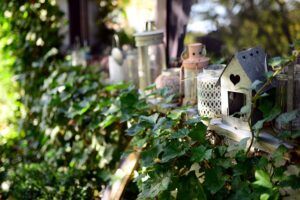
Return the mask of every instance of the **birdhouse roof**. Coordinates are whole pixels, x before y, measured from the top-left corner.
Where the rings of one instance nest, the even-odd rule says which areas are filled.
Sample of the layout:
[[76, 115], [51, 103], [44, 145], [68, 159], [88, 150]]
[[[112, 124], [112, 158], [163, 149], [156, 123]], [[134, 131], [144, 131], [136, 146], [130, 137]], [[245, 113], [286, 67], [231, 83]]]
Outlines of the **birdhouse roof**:
[[[256, 47], [241, 51], [236, 53], [233, 59], [237, 59], [237, 60], [244, 71], [252, 82], [256, 80], [264, 81], [265, 79], [265, 74], [267, 71], [266, 58], [266, 54], [262, 48], [260, 47]], [[225, 68], [220, 76], [220, 78], [221, 78], [225, 70], [229, 70], [227, 69], [230, 68], [230, 62]], [[220, 81], [219, 79], [218, 84]]]

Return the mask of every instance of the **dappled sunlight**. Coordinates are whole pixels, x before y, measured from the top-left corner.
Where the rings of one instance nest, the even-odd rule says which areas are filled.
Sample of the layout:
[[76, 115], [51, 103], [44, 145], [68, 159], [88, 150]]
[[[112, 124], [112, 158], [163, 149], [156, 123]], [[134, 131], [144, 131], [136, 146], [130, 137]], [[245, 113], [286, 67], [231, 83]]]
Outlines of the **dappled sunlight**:
[[300, 188], [300, 150], [300, 92], [300, 2], [291, 0], [277, 1], [183, 0], [33, 0], [29, 1], [0, 0], [0, 199], [95, 199], [112, 200], [129, 199], [269, 199], [296, 198]]

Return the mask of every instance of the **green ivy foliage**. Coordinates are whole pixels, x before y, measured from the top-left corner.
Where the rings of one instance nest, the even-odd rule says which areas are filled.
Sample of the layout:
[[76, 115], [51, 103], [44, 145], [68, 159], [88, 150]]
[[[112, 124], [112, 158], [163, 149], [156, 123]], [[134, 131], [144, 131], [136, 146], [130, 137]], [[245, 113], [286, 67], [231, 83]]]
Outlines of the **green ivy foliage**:
[[[134, 181], [139, 190], [138, 199], [278, 199], [285, 195], [285, 188], [299, 189], [299, 167], [284, 160], [285, 148], [281, 147], [272, 155], [261, 154], [248, 156], [246, 149], [247, 139], [236, 145], [227, 146], [222, 139], [208, 132], [200, 117], [189, 118], [187, 108], [160, 111], [158, 107], [147, 103], [147, 99], [161, 94], [167, 103], [172, 102], [172, 98], [164, 96], [166, 90], [156, 91], [142, 95], [133, 87], [127, 84], [113, 85], [103, 85], [101, 74], [89, 67], [71, 67], [60, 61], [57, 49], [60, 43], [58, 31], [61, 13], [53, 1], [11, 1], [5, 0], [0, 3], [1, 36], [5, 42], [4, 50], [14, 58], [13, 70], [18, 78], [23, 103], [27, 114], [22, 122], [23, 126], [19, 136], [0, 143], [0, 199], [99, 199], [104, 187], [111, 181], [123, 155], [136, 150], [140, 153], [140, 159]], [[277, 112], [267, 114], [268, 120], [274, 117]]]
[[122, 154], [130, 141], [130, 137], [125, 135], [128, 119], [147, 113], [145, 100], [141, 99], [136, 89], [128, 85], [113, 85], [105, 86], [100, 81], [102, 77], [88, 67], [72, 67], [59, 64], [44, 82], [40, 102], [42, 117], [40, 122], [33, 122], [38, 124], [41, 132], [32, 133], [35, 137], [22, 136], [8, 141], [5, 145], [0, 145], [1, 161], [0, 182], [11, 185], [9, 191], [0, 191], [5, 197], [21, 198], [23, 194], [28, 199], [43, 198], [50, 199], [54, 198], [63, 199], [67, 198], [76, 199], [98, 197], [100, 193], [118, 166]]
[[11, 68], [21, 89], [21, 97], [20, 101], [25, 107], [27, 114], [23, 121], [24, 128], [33, 129], [34, 127], [31, 122], [35, 121], [39, 118], [39, 114], [35, 109], [41, 94], [40, 89], [46, 76], [47, 78], [52, 69], [53, 62], [59, 57], [58, 53], [58, 49], [60, 46], [62, 37], [59, 34], [59, 29], [63, 24], [62, 18], [63, 14], [58, 7], [55, 0], [39, 1], [11, 0], [13, 1], [5, 0], [0, 2], [1, 37], [3, 41], [3, 49], [14, 61]]
[[[286, 168], [287, 164], [283, 157], [286, 150], [283, 146], [272, 156], [267, 156], [263, 154], [255, 156], [247, 156], [246, 149], [247, 139], [236, 145], [227, 146], [224, 142], [215, 143], [211, 141], [220, 141], [219, 137], [212, 135], [207, 135], [206, 127], [199, 118], [188, 119], [186, 110], [180, 109], [171, 111], [167, 113], [154, 113], [149, 116], [141, 116], [139, 121], [128, 130], [128, 134], [133, 136], [132, 144], [135, 149], [137, 148], [141, 149], [140, 166], [136, 175], [135, 179], [140, 191], [137, 199], [279, 199], [279, 197], [285, 193], [280, 193], [280, 189], [284, 187], [286, 179], [293, 179], [296, 183], [299, 178], [299, 169], [296, 175], [287, 175]], [[294, 187], [299, 188], [298, 184]]]

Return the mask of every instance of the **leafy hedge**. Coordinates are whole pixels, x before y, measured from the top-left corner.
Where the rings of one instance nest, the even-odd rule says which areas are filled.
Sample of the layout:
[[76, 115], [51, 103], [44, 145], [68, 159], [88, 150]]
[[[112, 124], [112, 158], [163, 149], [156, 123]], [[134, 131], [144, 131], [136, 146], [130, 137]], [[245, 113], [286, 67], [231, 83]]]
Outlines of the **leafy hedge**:
[[165, 96], [167, 90], [154, 91], [146, 96], [141, 94], [133, 87], [127, 84], [113, 85], [103, 85], [100, 73], [89, 67], [72, 67], [63, 62], [58, 52], [60, 41], [58, 31], [61, 13], [53, 1], [11, 1], [5, 0], [0, 2], [1, 18], [1, 45], [4, 44], [3, 50], [15, 60], [11, 68], [18, 78], [22, 103], [25, 107], [26, 115], [21, 121], [21, 130], [18, 136], [0, 142], [1, 159], [0, 164], [0, 198], [23, 199], [86, 199], [99, 198], [106, 184], [113, 182], [115, 171], [123, 154], [137, 150], [141, 151], [141, 159], [132, 185], [138, 186], [138, 195], [132, 190], [131, 200], [135, 194], [140, 199], [248, 199], [277, 199], [285, 195], [285, 187], [299, 188], [299, 167], [282, 159], [286, 149], [281, 147], [271, 156], [261, 153], [249, 155], [245, 148], [246, 140], [236, 145], [227, 146], [223, 139], [209, 132], [199, 117], [187, 118], [188, 108], [159, 111], [158, 107], [147, 103], [147, 99], [158, 95], [163, 96], [167, 103], [173, 99]]
[[[141, 150], [140, 164], [135, 175], [135, 182], [140, 190], [138, 199], [208, 199], [212, 198], [221, 199], [234, 199], [241, 198], [256, 199], [269, 197], [271, 199], [279, 198], [281, 189], [288, 186], [299, 188], [299, 170], [297, 166], [291, 165], [282, 158], [287, 149], [282, 147], [271, 156], [263, 154], [248, 156], [245, 149], [246, 140], [236, 145], [228, 147], [221, 138], [213, 134], [207, 134], [206, 126], [201, 122], [200, 118], [187, 118], [187, 108], [183, 108], [161, 112], [151, 105], [146, 103], [145, 97], [139, 95], [137, 90], [127, 85], [113, 85], [105, 86], [100, 83], [98, 75], [83, 68], [61, 67], [55, 71], [44, 82], [45, 90], [43, 94], [45, 119], [45, 134], [41, 134], [34, 141], [27, 138], [18, 138], [1, 147], [3, 171], [1, 173], [1, 180], [10, 185], [9, 191], [2, 191], [3, 197], [60, 199], [71, 198], [94, 198], [99, 197], [101, 190], [112, 178], [122, 154], [128, 151], [127, 147], [129, 143], [132, 148]], [[295, 174], [289, 174], [286, 170], [288, 166], [297, 169]], [[151, 97], [165, 92], [155, 91]]]
[[[19, 199], [24, 194], [28, 194], [24, 197], [30, 199], [39, 197], [48, 198], [52, 197], [63, 198], [87, 198], [99, 194], [117, 167], [121, 156], [131, 138], [125, 135], [126, 122], [133, 117], [148, 113], [146, 109], [140, 109], [148, 107], [144, 100], [139, 97], [137, 90], [127, 85], [105, 86], [101, 84], [99, 75], [88, 68], [64, 66], [59, 65], [44, 82], [41, 100], [42, 120], [38, 125], [41, 132], [31, 132], [26, 129], [26, 134], [9, 141], [4, 145], [0, 146], [3, 170], [1, 172], [0, 181], [11, 185], [9, 192], [2, 191], [4, 196], [11, 196]], [[47, 175], [46, 179], [40, 178]], [[114, 116], [110, 115], [114, 111]]]

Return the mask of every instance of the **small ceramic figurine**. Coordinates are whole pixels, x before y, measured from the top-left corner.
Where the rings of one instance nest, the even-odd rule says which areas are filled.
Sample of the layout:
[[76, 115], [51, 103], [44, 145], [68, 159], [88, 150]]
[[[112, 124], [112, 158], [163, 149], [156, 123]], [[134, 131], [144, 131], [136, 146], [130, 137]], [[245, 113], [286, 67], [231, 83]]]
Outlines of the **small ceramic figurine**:
[[197, 102], [197, 77], [198, 73], [202, 71], [204, 67], [208, 65], [210, 59], [207, 57], [205, 57], [206, 53], [206, 50], [204, 45], [200, 43], [194, 43], [196, 44], [192, 44], [188, 45], [188, 50], [183, 52], [181, 57], [182, 57], [183, 62], [182, 63], [180, 77], [180, 82], [181, 86], [180, 89], [180, 93], [184, 95], [183, 104], [195, 105]]

